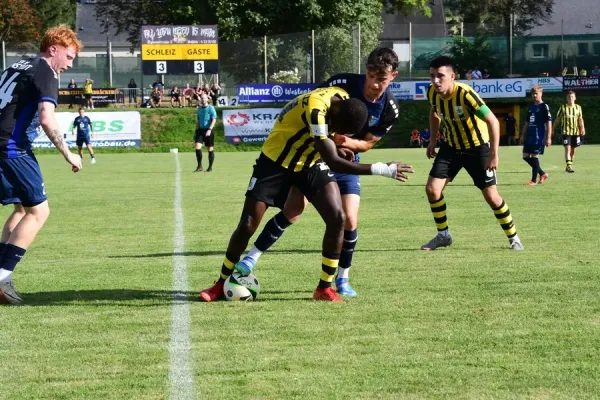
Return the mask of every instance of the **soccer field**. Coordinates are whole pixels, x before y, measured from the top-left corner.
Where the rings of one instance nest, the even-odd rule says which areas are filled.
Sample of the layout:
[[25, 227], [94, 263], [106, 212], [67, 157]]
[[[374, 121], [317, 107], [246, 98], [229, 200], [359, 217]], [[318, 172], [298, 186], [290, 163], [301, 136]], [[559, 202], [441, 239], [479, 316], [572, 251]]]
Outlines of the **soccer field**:
[[[324, 225], [312, 207], [261, 260], [255, 272], [261, 283], [260, 301], [252, 303], [200, 303], [196, 295], [216, 280], [229, 238], [237, 223], [256, 153], [216, 153], [214, 173], [194, 173], [195, 154], [98, 154], [98, 164], [91, 166], [87, 154], [83, 171], [75, 175], [59, 155], [39, 156], [51, 205], [51, 217], [13, 275], [27, 305], [22, 307], [0, 307], [2, 334], [0, 349], [0, 389], [6, 399], [264, 399], [533, 398], [598, 398], [600, 375], [600, 271], [598, 259], [600, 212], [594, 206], [600, 187], [596, 173], [600, 146], [581, 146], [571, 174], [565, 174], [562, 145], [549, 148], [541, 163], [550, 176], [543, 186], [527, 187], [531, 168], [521, 160], [520, 147], [500, 148], [499, 190], [510, 208], [526, 251], [513, 253], [495, 217], [464, 170], [446, 190], [449, 223], [454, 239], [454, 246], [431, 253], [418, 248], [437, 233], [423, 189], [431, 165], [422, 149], [375, 150], [363, 156], [364, 162], [398, 160], [411, 163], [417, 171], [406, 185], [380, 177], [363, 177], [358, 244], [350, 277], [360, 296], [338, 305], [309, 300], [319, 278]], [[189, 287], [174, 303], [173, 289]], [[1, 214], [4, 220], [12, 209], [4, 207]], [[263, 223], [276, 213], [270, 209]]]

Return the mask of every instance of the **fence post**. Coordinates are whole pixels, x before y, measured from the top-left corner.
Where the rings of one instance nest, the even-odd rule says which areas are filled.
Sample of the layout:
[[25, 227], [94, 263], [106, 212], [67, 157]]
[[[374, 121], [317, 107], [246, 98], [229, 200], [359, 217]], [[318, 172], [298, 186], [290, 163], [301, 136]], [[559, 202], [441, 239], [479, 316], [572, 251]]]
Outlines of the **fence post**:
[[362, 73], [361, 72], [361, 26], [359, 21], [358, 26], [358, 42], [357, 40], [358, 46], [358, 74]]
[[112, 89], [113, 86], [113, 78], [112, 59], [112, 42], [110, 41], [108, 41], [108, 52], [109, 80], [109, 84]]
[[264, 54], [264, 78], [265, 82], [263, 83], [267, 84], [268, 82], [268, 78], [267, 59], [267, 37], [265, 34], [264, 39], [264, 50], [263, 48]]
[[5, 41], [2, 41], [2, 70], [5, 70], [6, 68], [6, 52]]
[[412, 79], [412, 22], [409, 22], [409, 68], [409, 79]]
[[561, 75], [564, 70], [564, 19], [561, 19]]
[[509, 31], [509, 50], [508, 48], [509, 54], [509, 74], [511, 78], [513, 75], [513, 29], [514, 17], [514, 13], [511, 12], [510, 17], [509, 26], [510, 24]]
[[315, 33], [313, 28], [312, 33], [312, 83], [315, 83]]

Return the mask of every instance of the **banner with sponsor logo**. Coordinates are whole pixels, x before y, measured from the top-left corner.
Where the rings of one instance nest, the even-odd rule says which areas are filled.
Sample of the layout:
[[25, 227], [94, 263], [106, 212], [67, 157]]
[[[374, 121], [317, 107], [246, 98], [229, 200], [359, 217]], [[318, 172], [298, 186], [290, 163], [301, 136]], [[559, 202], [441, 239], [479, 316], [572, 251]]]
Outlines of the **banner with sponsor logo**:
[[415, 94], [415, 81], [403, 81], [401, 82], [390, 82], [389, 88], [392, 94], [396, 99], [401, 100], [414, 100]]
[[526, 78], [528, 83], [527, 92], [530, 92], [532, 87], [537, 85], [541, 87], [545, 92], [561, 92], [563, 89], [563, 77], [540, 77], [536, 78]]
[[[124, 103], [124, 96], [121, 90], [113, 88], [107, 88], [99, 89], [93, 88], [92, 99], [95, 107], [105, 107], [111, 104]], [[66, 104], [83, 105], [83, 91], [82, 87], [77, 89], [59, 89], [58, 104]]]
[[229, 144], [252, 143], [261, 143], [265, 141], [271, 130], [281, 110], [280, 108], [256, 108], [254, 109], [223, 110], [223, 122], [226, 140]]
[[571, 77], [565, 76], [563, 79], [563, 91], [576, 90], [600, 90], [600, 78], [596, 77]]
[[237, 86], [239, 103], [243, 104], [252, 103], [284, 103], [289, 101], [302, 94], [308, 93], [316, 88], [317, 84], [241, 84]]
[[[469, 85], [483, 98], [504, 98], [525, 97], [528, 86], [528, 82], [521, 79], [483, 79], [479, 80], [460, 80], [457, 81]], [[430, 81], [414, 81], [414, 100], [427, 100], [427, 91], [430, 85]], [[410, 82], [398, 82], [401, 84], [407, 84]], [[409, 88], [408, 84], [406, 87]]]
[[[85, 114], [91, 120], [92, 124], [94, 138], [91, 141], [93, 147], [141, 147], [141, 135], [140, 112], [90, 112]], [[59, 112], [54, 115], [56, 115], [61, 131], [69, 147], [76, 147], [76, 134], [72, 135], [74, 119], [80, 114], [73, 112]], [[40, 133], [31, 146], [35, 148], [55, 148], [41, 128], [39, 128]]]

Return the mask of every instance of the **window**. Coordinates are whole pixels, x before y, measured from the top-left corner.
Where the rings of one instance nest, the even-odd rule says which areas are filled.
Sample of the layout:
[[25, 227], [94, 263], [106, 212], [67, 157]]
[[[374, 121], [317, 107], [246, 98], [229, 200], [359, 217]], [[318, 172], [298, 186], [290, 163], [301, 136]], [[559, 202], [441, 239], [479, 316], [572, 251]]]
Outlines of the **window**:
[[593, 44], [593, 55], [600, 56], [600, 42], [596, 42], [594, 43]]
[[547, 58], [548, 56], [548, 44], [533, 44], [533, 57], [536, 58]]
[[576, 53], [580, 56], [585, 56], [589, 54], [589, 45], [586, 41], [585, 43], [577, 43], [578, 53]]

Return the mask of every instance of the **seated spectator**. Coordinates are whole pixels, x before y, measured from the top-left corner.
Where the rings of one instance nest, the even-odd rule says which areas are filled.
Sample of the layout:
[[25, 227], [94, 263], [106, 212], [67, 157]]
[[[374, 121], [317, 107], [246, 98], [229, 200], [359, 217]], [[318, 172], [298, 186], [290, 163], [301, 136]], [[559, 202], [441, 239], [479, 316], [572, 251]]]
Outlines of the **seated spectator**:
[[176, 86], [172, 88], [170, 95], [171, 99], [170, 98], [171, 106], [172, 107], [174, 107], [174, 104], [177, 103], [179, 108], [182, 108], [180, 97], [181, 94], [177, 86]]
[[157, 88], [161, 95], [164, 95], [164, 85], [160, 79], [160, 77], [157, 77], [157, 81], [155, 81], [152, 85], [152, 89]]
[[413, 129], [411, 133], [410, 145], [412, 148], [415, 144], [418, 147], [420, 147], [420, 134], [418, 130], [419, 129]]
[[472, 74], [473, 70], [471, 69], [469, 69], [466, 73], [466, 78], [467, 80], [471, 80], [473, 79], [473, 75]]
[[594, 77], [600, 77], [600, 70], [598, 66], [599, 65], [595, 65], [592, 71], [591, 72], [591, 76]]
[[198, 83], [194, 91], [193, 99], [195, 100], [196, 104], [197, 107], [198, 105], [198, 103], [203, 92], [202, 88], [203, 87], [199, 84]]
[[426, 147], [429, 145], [431, 136], [430, 132], [428, 128], [425, 128], [423, 132], [420, 133], [420, 141], [421, 147]]
[[151, 103], [153, 108], [157, 108], [160, 107], [161, 102], [162, 98], [162, 95], [157, 85], [153, 87], [153, 90], [151, 94]]
[[517, 144], [516, 129], [516, 120], [512, 114], [513, 113], [508, 113], [508, 115], [505, 119], [507, 142], [508, 145], [515, 145]]
[[192, 106], [193, 97], [195, 92], [193, 88], [189, 87], [191, 86], [187, 82], [186, 87], [183, 91], [184, 100], [185, 104], [188, 108]]
[[483, 75], [483, 79], [488, 79], [490, 78], [490, 74], [487, 68], [485, 70], [484, 68]]
[[482, 79], [482, 75], [481, 71], [480, 71], [478, 66], [477, 66], [473, 69], [472, 74], [472, 79], [475, 80]]

